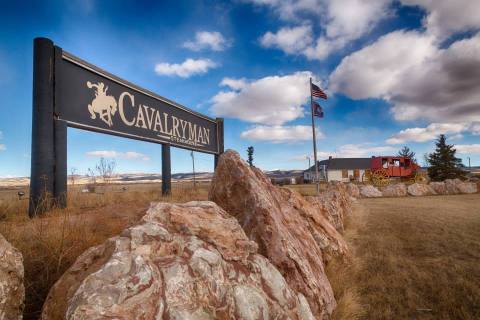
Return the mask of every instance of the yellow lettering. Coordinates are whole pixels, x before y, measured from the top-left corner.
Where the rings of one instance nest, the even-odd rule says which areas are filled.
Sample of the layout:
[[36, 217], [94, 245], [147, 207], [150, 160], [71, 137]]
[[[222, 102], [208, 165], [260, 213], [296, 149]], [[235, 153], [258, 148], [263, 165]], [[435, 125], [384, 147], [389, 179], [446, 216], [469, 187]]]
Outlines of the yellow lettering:
[[[142, 105], [139, 105], [137, 116], [136, 122], [135, 126], [138, 127], [143, 127], [141, 128], [147, 129], [146, 122], [145, 124], [145, 119], [142, 110], [143, 110]], [[142, 122], [142, 125], [140, 126], [139, 123]]]
[[127, 92], [124, 92], [120, 95], [119, 100], [119, 113], [122, 120], [126, 125], [131, 126], [135, 123], [135, 118], [134, 118], [130, 121], [127, 120], [124, 113], [124, 100], [125, 96], [129, 97], [130, 98], [131, 106], [134, 107], [134, 96], [131, 94]]

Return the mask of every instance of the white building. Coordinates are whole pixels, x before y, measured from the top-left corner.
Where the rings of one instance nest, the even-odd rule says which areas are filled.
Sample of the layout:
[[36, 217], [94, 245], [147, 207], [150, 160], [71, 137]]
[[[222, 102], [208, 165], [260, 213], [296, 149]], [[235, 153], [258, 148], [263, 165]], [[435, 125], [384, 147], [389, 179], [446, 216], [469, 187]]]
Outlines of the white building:
[[[362, 177], [366, 169], [370, 169], [371, 158], [334, 158], [330, 157], [329, 159], [320, 161], [318, 163], [320, 181], [339, 181], [343, 182], [356, 181], [362, 181]], [[313, 181], [315, 176], [315, 166], [313, 166], [304, 171], [304, 181]]]

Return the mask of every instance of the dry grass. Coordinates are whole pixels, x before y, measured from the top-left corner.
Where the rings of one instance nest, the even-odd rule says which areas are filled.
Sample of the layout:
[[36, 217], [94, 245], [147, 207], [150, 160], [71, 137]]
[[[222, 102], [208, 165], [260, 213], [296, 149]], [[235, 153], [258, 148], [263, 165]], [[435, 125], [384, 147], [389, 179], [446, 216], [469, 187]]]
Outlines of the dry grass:
[[[316, 186], [316, 184], [299, 184], [295, 185], [287, 185], [283, 187], [288, 188], [289, 188], [298, 192], [302, 195], [305, 196], [312, 196], [317, 195]], [[320, 190], [321, 192], [326, 190], [327, 186], [326, 182], [321, 182], [320, 185]]]
[[40, 314], [42, 305], [50, 288], [71, 265], [80, 254], [90, 247], [101, 243], [110, 237], [119, 233], [126, 227], [138, 221], [145, 211], [151, 201], [182, 202], [193, 200], [207, 200], [208, 185], [203, 184], [194, 188], [189, 184], [174, 184], [172, 196], [164, 197], [160, 196], [160, 185], [156, 184], [148, 185], [129, 185], [127, 191], [123, 191], [121, 186], [111, 186], [100, 188], [96, 194], [85, 194], [70, 189], [68, 209], [60, 210], [54, 210], [40, 217], [32, 219], [27, 218], [27, 201], [16, 199], [16, 191], [13, 196], [2, 193], [2, 203], [0, 207], [0, 233], [17, 248], [23, 253], [25, 273], [26, 301], [24, 319], [37, 319]]
[[346, 264], [334, 263], [327, 268], [339, 305], [334, 315], [334, 319], [480, 319], [480, 194], [467, 195], [393, 199], [366, 199], [359, 202], [365, 208], [353, 216], [345, 236], [352, 249], [352, 256]]

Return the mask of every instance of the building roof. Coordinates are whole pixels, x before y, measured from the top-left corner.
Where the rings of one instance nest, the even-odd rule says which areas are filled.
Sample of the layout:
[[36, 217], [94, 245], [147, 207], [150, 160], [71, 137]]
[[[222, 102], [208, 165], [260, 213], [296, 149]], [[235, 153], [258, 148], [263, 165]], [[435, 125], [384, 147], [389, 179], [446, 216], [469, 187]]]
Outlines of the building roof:
[[[327, 160], [318, 161], [319, 168], [324, 165], [326, 166], [327, 170], [355, 169], [370, 169], [371, 158], [332, 158]], [[310, 167], [307, 171], [315, 171], [315, 166]]]

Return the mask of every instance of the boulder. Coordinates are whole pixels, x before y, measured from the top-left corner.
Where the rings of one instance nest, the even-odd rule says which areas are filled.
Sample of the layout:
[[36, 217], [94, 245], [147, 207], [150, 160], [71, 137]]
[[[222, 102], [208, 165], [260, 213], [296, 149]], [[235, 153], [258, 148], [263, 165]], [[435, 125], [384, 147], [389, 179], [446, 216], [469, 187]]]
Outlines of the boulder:
[[360, 192], [361, 196], [368, 198], [375, 197], [382, 197], [382, 192], [378, 190], [375, 186], [371, 185], [364, 185], [360, 187]]
[[436, 193], [442, 195], [447, 194], [447, 190], [445, 182], [430, 182], [429, 185], [435, 192]]
[[477, 193], [478, 189], [477, 188], [477, 183], [471, 182], [460, 182], [456, 186], [460, 193], [470, 194], [475, 193]]
[[277, 269], [264, 257], [256, 253], [258, 245], [249, 240], [236, 220], [212, 202], [202, 201], [182, 204], [156, 203], [152, 205], [140, 223], [123, 231], [121, 235], [109, 239], [105, 242], [84, 252], [51, 289], [42, 310], [42, 319], [190, 319], [194, 320], [215, 319], [314, 319], [304, 296], [291, 288]]
[[403, 183], [395, 183], [397, 184], [392, 184], [387, 186], [382, 189], [382, 192], [383, 196], [388, 197], [400, 197], [407, 196], [407, 188], [405, 184]]
[[414, 183], [414, 184], [409, 185], [407, 189], [408, 194], [414, 196], [419, 196], [432, 195], [437, 193], [429, 186], [430, 185], [418, 183]]
[[462, 183], [463, 182], [459, 179], [447, 179], [443, 182], [445, 183], [446, 191], [447, 194], [459, 194], [460, 192], [458, 185]]
[[338, 231], [343, 232], [344, 228], [344, 218], [352, 213], [352, 197], [349, 195], [348, 186], [342, 183], [336, 184], [329, 183], [326, 191], [321, 193], [317, 196], [309, 196], [304, 198], [316, 207], [318, 211], [322, 213], [328, 220]]
[[346, 186], [347, 190], [347, 192], [351, 197], [358, 198], [360, 197], [360, 190], [358, 186], [356, 184], [352, 183], [348, 183]]
[[25, 295], [24, 282], [24, 275], [23, 258], [20, 252], [15, 248], [0, 234], [0, 316], [0, 320], [18, 320], [23, 318], [23, 312]]
[[259, 244], [259, 252], [270, 260], [279, 270], [285, 278], [290, 287], [304, 295], [308, 301], [311, 309], [317, 319], [327, 318], [332, 312], [336, 304], [331, 286], [325, 274], [324, 265], [324, 259], [332, 255], [344, 255], [347, 251], [346, 243], [341, 235], [329, 222], [325, 216], [318, 208], [307, 201], [298, 193], [289, 189], [274, 186], [261, 170], [247, 165], [240, 157], [238, 153], [232, 150], [227, 150], [219, 159], [209, 195], [210, 200], [215, 202], [228, 212], [236, 217], [249, 238]]

